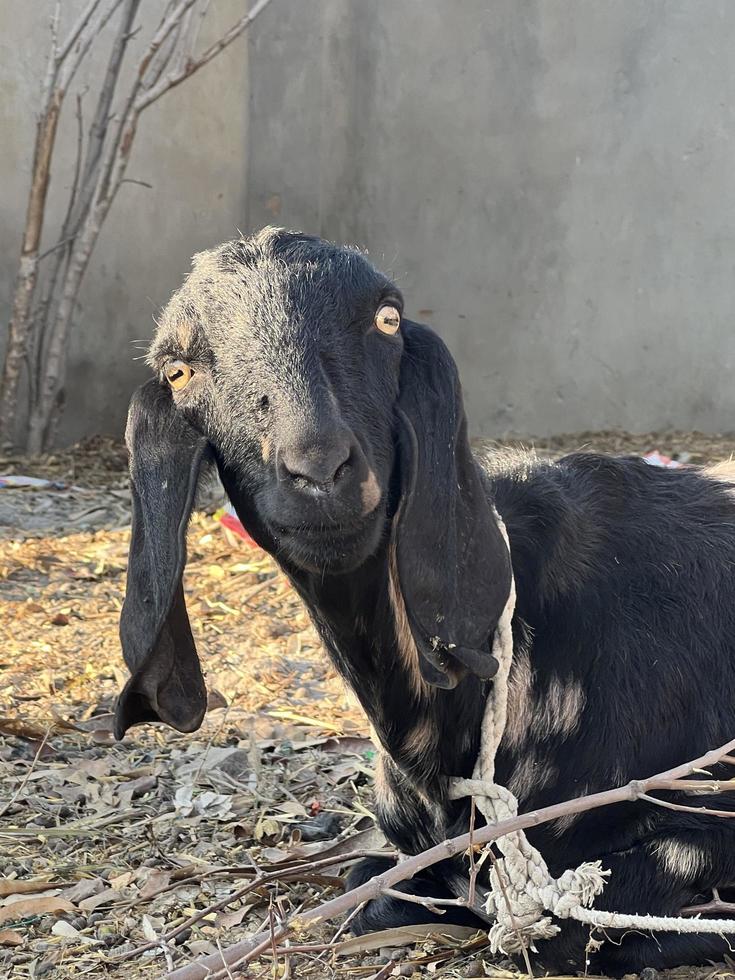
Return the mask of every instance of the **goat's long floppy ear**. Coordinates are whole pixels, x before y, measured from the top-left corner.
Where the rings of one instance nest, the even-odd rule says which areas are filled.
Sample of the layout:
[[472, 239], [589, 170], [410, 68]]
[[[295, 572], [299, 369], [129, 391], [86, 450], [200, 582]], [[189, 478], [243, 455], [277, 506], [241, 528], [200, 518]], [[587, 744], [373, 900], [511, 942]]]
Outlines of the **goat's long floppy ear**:
[[182, 576], [186, 558], [186, 531], [195, 496], [199, 470], [209, 444], [175, 409], [169, 390], [153, 379], [137, 390], [130, 404], [126, 437], [130, 458], [133, 515], [126, 595], [119, 624], [123, 654], [131, 675], [118, 700], [115, 719], [115, 735], [119, 740], [131, 725], [159, 720], [185, 733], [198, 729], [206, 711], [206, 690], [190, 627], [183, 594]]
[[442, 340], [428, 328], [403, 320], [402, 329], [404, 340], [397, 407], [402, 494], [396, 519], [395, 542], [399, 583], [424, 679], [435, 687], [453, 687], [466, 668], [482, 678], [493, 677], [499, 666], [491, 654], [493, 632], [509, 596], [512, 579], [509, 554], [481, 475], [470, 449], [457, 367]]

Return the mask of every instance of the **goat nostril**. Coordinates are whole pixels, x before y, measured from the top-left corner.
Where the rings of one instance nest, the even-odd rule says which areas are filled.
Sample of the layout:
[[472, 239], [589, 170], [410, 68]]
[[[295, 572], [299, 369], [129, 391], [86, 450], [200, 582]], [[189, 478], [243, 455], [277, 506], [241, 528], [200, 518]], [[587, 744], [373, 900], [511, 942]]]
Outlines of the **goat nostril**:
[[289, 477], [297, 489], [324, 494], [328, 494], [335, 488], [336, 484], [344, 479], [350, 470], [353, 458], [353, 448], [349, 445], [328, 447], [330, 448], [294, 453], [288, 451], [281, 453], [279, 459], [283, 473]]
[[335, 472], [332, 481], [335, 485], [337, 483], [346, 476], [351, 466], [352, 457], [352, 453], [351, 451], [348, 457], [344, 462], [342, 462]]

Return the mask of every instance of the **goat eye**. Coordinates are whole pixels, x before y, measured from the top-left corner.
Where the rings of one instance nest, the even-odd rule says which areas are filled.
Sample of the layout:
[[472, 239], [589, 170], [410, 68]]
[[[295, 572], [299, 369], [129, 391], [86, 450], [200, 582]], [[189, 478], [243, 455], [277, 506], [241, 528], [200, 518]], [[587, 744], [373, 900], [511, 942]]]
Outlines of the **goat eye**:
[[400, 325], [400, 312], [394, 305], [386, 304], [380, 307], [376, 313], [374, 322], [377, 328], [382, 332], [389, 335], [394, 335], [398, 332]]
[[168, 363], [164, 368], [164, 374], [171, 388], [175, 390], [181, 390], [187, 386], [193, 376], [194, 372], [190, 365], [180, 360], [176, 360]]

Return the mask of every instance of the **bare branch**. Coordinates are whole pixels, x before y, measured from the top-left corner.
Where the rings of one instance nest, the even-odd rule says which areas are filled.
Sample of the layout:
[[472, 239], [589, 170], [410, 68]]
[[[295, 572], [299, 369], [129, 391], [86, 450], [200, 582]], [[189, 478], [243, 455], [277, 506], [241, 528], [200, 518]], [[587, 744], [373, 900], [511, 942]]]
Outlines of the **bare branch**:
[[[186, 33], [194, 4], [184, 9], [179, 19], [175, 23], [167, 36], [154, 53], [141, 79], [144, 88], [149, 88], [153, 86], [167, 69], [173, 56], [180, 51], [182, 46], [181, 42]], [[195, 5], [197, 0], [193, 0]]]
[[80, 178], [84, 136], [84, 124], [82, 108], [83, 93], [78, 93], [76, 97], [77, 143], [74, 170], [66, 218], [72, 213], [74, 206], [76, 202]]
[[74, 56], [67, 61], [65, 56], [64, 60], [59, 63], [58, 86], [63, 92], [67, 90], [76, 72], [83, 61], [93, 41], [102, 31], [112, 15], [124, 0], [108, 0], [107, 4], [103, 7], [99, 17], [88, 20], [79, 34], [74, 49]]
[[246, 31], [259, 14], [267, 7], [271, 0], [258, 0], [247, 14], [229, 29], [219, 40], [214, 43], [195, 59], [188, 59], [185, 64], [178, 68], [173, 72], [165, 76], [155, 85], [143, 92], [135, 104], [136, 112], [141, 112], [168, 91], [178, 85], [205, 65], [219, 54]]
[[73, 242], [75, 236], [70, 236], [61, 240], [41, 253], [38, 257], [39, 263], [49, 256]]
[[81, 33], [88, 24], [95, 12], [101, 1], [102, 0], [89, 0], [88, 4], [79, 16], [68, 35], [66, 40], [58, 51], [55, 51], [55, 57], [57, 65], [61, 64], [69, 54]]
[[[60, 233], [61, 240], [73, 245], [92, 205], [106, 137], [109, 126], [111, 107], [126, 48], [130, 39], [133, 22], [141, 0], [122, 0], [125, 5], [111, 49], [90, 129], [79, 194], [71, 200]], [[46, 336], [52, 328], [50, 310], [62, 266], [67, 263], [65, 277], [68, 273], [73, 249], [60, 250], [44, 283], [42, 298], [33, 316], [33, 321], [36, 325], [34, 341], [35, 349], [30, 373], [31, 393], [31, 425], [41, 409], [47, 414], [54, 397], [42, 376], [46, 363]], [[36, 423], [35, 434], [29, 436], [29, 449], [40, 450], [38, 427]], [[118, 2], [108, 8], [110, 13], [118, 6]]]
[[[274, 936], [279, 943], [293, 928], [304, 930], [350, 910], [358, 904], [377, 898], [388, 889], [414, 876], [428, 867], [464, 852], [472, 844], [487, 844], [511, 832], [538, 826], [560, 818], [621, 802], [634, 801], [674, 780], [684, 778], [699, 770], [715, 764], [735, 749], [735, 739], [699, 758], [643, 780], [634, 780], [623, 786], [556, 804], [494, 824], [484, 826], [476, 830], [445, 841], [398, 864], [354, 889], [284, 922]], [[266, 931], [223, 950], [219, 953], [203, 957], [170, 973], [167, 980], [224, 980], [227, 968], [247, 964], [267, 950], [271, 942], [270, 933]]]
[[144, 81], [147, 70], [152, 60], [172, 30], [179, 25], [183, 17], [196, 0], [180, 0], [164, 18], [152, 39], [138, 69], [138, 75], [139, 81]]
[[207, 14], [210, 3], [210, 0], [202, 0], [202, 4], [200, 9], [197, 13], [197, 21], [187, 30], [186, 43], [182, 45], [180, 63], [182, 65], [186, 62], [193, 59], [196, 46], [202, 24]]
[[144, 187], [148, 189], [153, 189], [153, 184], [139, 179], [131, 178], [123, 178], [120, 183], [122, 184], [127, 183], [138, 185]]
[[644, 793], [638, 798], [647, 802], [663, 808], [680, 812], [694, 813], [699, 815], [714, 816], [724, 818], [735, 818], [735, 811], [726, 811], [716, 810], [705, 807], [698, 807], [675, 803], [659, 799]]
[[12, 444], [17, 414], [17, 397], [23, 365], [27, 363], [30, 334], [30, 318], [38, 277], [38, 255], [43, 229], [45, 206], [49, 183], [51, 162], [63, 95], [57, 87], [52, 89], [37, 126], [31, 181], [20, 259], [14, 285], [12, 310], [0, 389], [0, 430], [5, 441]]
[[[39, 124], [51, 133], [37, 136], [37, 151], [48, 149], [49, 164], [58, 114], [67, 87], [91, 45], [114, 11], [125, 6], [93, 119], [77, 195], [59, 239], [67, 246], [55, 245], [53, 265], [45, 280], [42, 301], [33, 306], [37, 282], [40, 230], [48, 185], [48, 167], [34, 166], [34, 181], [29, 203], [28, 233], [16, 282], [15, 302], [0, 395], [0, 427], [11, 442], [16, 419], [15, 405], [22, 365], [28, 361], [28, 337], [36, 332], [31, 385], [33, 395], [26, 448], [35, 453], [48, 443], [54, 418], [60, 411], [69, 335], [81, 285], [99, 232], [126, 174], [141, 111], [213, 59], [246, 30], [271, 0], [257, 0], [249, 11], [220, 38], [195, 59], [189, 56], [209, 0], [167, 0], [161, 20], [138, 63], [118, 115], [111, 116], [111, 104], [124, 51], [132, 34], [132, 20], [141, 0], [89, 0], [49, 70], [50, 95], [59, 101], [56, 106], [51, 99]], [[39, 320], [32, 319], [32, 313], [39, 313]]]
[[670, 790], [687, 793], [689, 795], [699, 795], [720, 794], [735, 790], [735, 779], [725, 780], [698, 780], [676, 780], [665, 786], [659, 784], [658, 788], [662, 790]]
[[50, 19], [50, 29], [51, 41], [47, 63], [47, 68], [42, 91], [42, 104], [44, 107], [48, 104], [58, 70], [57, 66], [58, 28], [60, 16], [60, 0], [56, 0], [54, 7], [54, 11]]
[[717, 889], [713, 889], [713, 897], [711, 901], [697, 905], [684, 907], [679, 911], [679, 915], [685, 917], [698, 917], [702, 915], [717, 913], [731, 914], [735, 915], [735, 903], [725, 901], [721, 899]]
[[[264, 885], [272, 882], [302, 879], [304, 875], [331, 867], [348, 865], [375, 852], [355, 851], [350, 853], [331, 856], [298, 865], [288, 866], [276, 871], [258, 873], [249, 883], [212, 905], [197, 912], [155, 941], [143, 944], [115, 958], [114, 962], [119, 963], [136, 958], [145, 951], [158, 947], [162, 942], [169, 943], [187, 929], [211, 913], [218, 911]], [[390, 852], [384, 852], [388, 857]]]
[[461, 898], [454, 898], [450, 899], [442, 898], [437, 898], [412, 894], [389, 887], [383, 890], [382, 894], [386, 896], [412, 904], [419, 904], [431, 910], [440, 915], [444, 914], [443, 907], [458, 907], [467, 908], [467, 903], [465, 899]]
[[121, 18], [112, 46], [104, 78], [91, 124], [87, 156], [85, 162], [83, 183], [87, 186], [93, 182], [101, 157], [104, 142], [111, 116], [111, 108], [126, 49], [130, 39], [133, 23], [140, 5], [140, 0], [126, 0], [126, 7]]

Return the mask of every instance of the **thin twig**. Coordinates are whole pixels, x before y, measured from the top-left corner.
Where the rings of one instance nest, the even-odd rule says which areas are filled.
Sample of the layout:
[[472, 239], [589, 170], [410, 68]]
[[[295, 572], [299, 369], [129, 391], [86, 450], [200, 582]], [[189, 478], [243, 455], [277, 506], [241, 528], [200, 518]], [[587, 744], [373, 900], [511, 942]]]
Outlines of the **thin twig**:
[[135, 104], [136, 111], [140, 112], [156, 101], [166, 92], [177, 86], [216, 57], [247, 30], [259, 14], [267, 7], [271, 0], [258, 0], [247, 14], [237, 22], [220, 38], [197, 57], [188, 59], [183, 66], [166, 75], [157, 83], [142, 93]]
[[725, 901], [721, 899], [717, 889], [712, 890], [713, 897], [711, 901], [697, 905], [684, 907], [679, 911], [679, 915], [686, 917], [697, 917], [704, 914], [717, 913], [724, 913], [735, 914], [735, 903]]
[[[271, 942], [271, 952], [273, 957], [272, 966], [272, 970], [273, 980], [277, 980], [278, 976], [278, 951], [275, 936], [275, 918], [273, 910], [273, 902], [272, 898], [269, 904], [268, 915], [269, 926]], [[225, 962], [225, 967], [228, 965]]]
[[470, 865], [469, 878], [469, 886], [467, 903], [470, 907], [475, 904], [476, 883], [478, 872], [476, 864], [475, 855], [474, 835], [476, 818], [476, 808], [475, 797], [471, 796], [470, 803], [469, 834], [470, 843], [468, 848]]
[[716, 810], [705, 807], [697, 807], [683, 804], [679, 804], [652, 797], [646, 793], [642, 793], [639, 798], [647, 802], [663, 808], [680, 812], [694, 813], [700, 815], [712, 816], [724, 818], [735, 818], [735, 811], [728, 811]]
[[3, 817], [15, 803], [21, 795], [31, 776], [51, 733], [51, 726], [46, 731], [29, 768], [17, 790], [11, 798], [0, 811], [0, 817]]
[[139, 179], [131, 178], [124, 178], [119, 182], [122, 184], [128, 183], [137, 185], [142, 186], [148, 189], [153, 189], [153, 184]]
[[683, 792], [694, 795], [719, 794], [735, 790], [735, 779], [723, 780], [677, 780], [671, 781], [666, 785], [659, 784], [659, 789], [679, 792]]
[[[473, 843], [486, 844], [512, 832], [538, 826], [560, 818], [620, 802], [633, 801], [675, 779], [687, 777], [694, 772], [715, 764], [724, 756], [735, 750], [735, 739], [705, 754], [699, 758], [643, 780], [633, 780], [625, 785], [553, 805], [479, 828], [473, 835]], [[444, 841], [425, 851], [411, 857], [353, 889], [285, 922], [280, 930], [284, 938], [292, 928], [306, 929], [349, 911], [358, 904], [378, 897], [390, 888], [439, 862], [465, 852], [471, 842], [469, 832]], [[258, 957], [270, 944], [269, 933], [262, 933], [224, 949], [224, 956], [211, 954], [178, 969], [169, 975], [168, 980], [221, 980], [224, 976], [222, 965], [241, 966]]]
[[515, 917], [507, 890], [503, 874], [503, 869], [498, 858], [492, 849], [492, 845], [488, 845], [487, 850], [490, 855], [490, 859], [493, 863], [500, 889], [507, 908], [512, 927], [519, 945], [521, 949], [525, 967], [529, 977], [534, 978], [533, 970], [528, 953], [527, 945], [520, 928]]
[[83, 100], [83, 93], [76, 93], [76, 110], [75, 115], [77, 123], [77, 142], [74, 169], [68, 204], [67, 215], [65, 218], [65, 225], [69, 215], [72, 211], [76, 202], [80, 179], [84, 137], [84, 124], [82, 108]]
[[72, 235], [58, 242], [43, 252], [38, 257], [38, 261], [41, 261], [58, 250], [73, 242], [75, 236]]
[[219, 911], [262, 886], [278, 881], [286, 881], [325, 868], [349, 864], [366, 856], [373, 852], [357, 851], [347, 854], [332, 856], [270, 872], [262, 873], [234, 892], [208, 907], [197, 912], [168, 932], [162, 935], [157, 942], [147, 942], [113, 959], [117, 963], [132, 959], [157, 946], [161, 941], [170, 942], [183, 932], [211, 913]]
[[347, 929], [354, 919], [363, 909], [367, 903], [362, 902], [349, 912], [349, 913], [340, 925], [322, 952], [317, 956], [316, 961], [322, 960], [326, 953], [333, 949], [337, 942]]
[[446, 899], [417, 895], [405, 892], [392, 888], [385, 888], [382, 893], [385, 897], [386, 896], [413, 904], [418, 904], [424, 906], [439, 915], [445, 914], [442, 910], [443, 907], [467, 907], [467, 900], [463, 898], [458, 898]]
[[101, 0], [89, 0], [87, 5], [80, 15], [67, 36], [66, 40], [59, 49], [55, 51], [55, 56], [57, 65], [61, 64], [68, 55], [81, 33], [92, 17]]
[[[219, 935], [216, 935], [216, 943], [219, 951], [222, 956], [222, 949], [220, 940]], [[233, 975], [225, 963], [225, 967], [227, 974], [228, 980], [234, 980]], [[224, 962], [224, 956], [223, 959]]]

